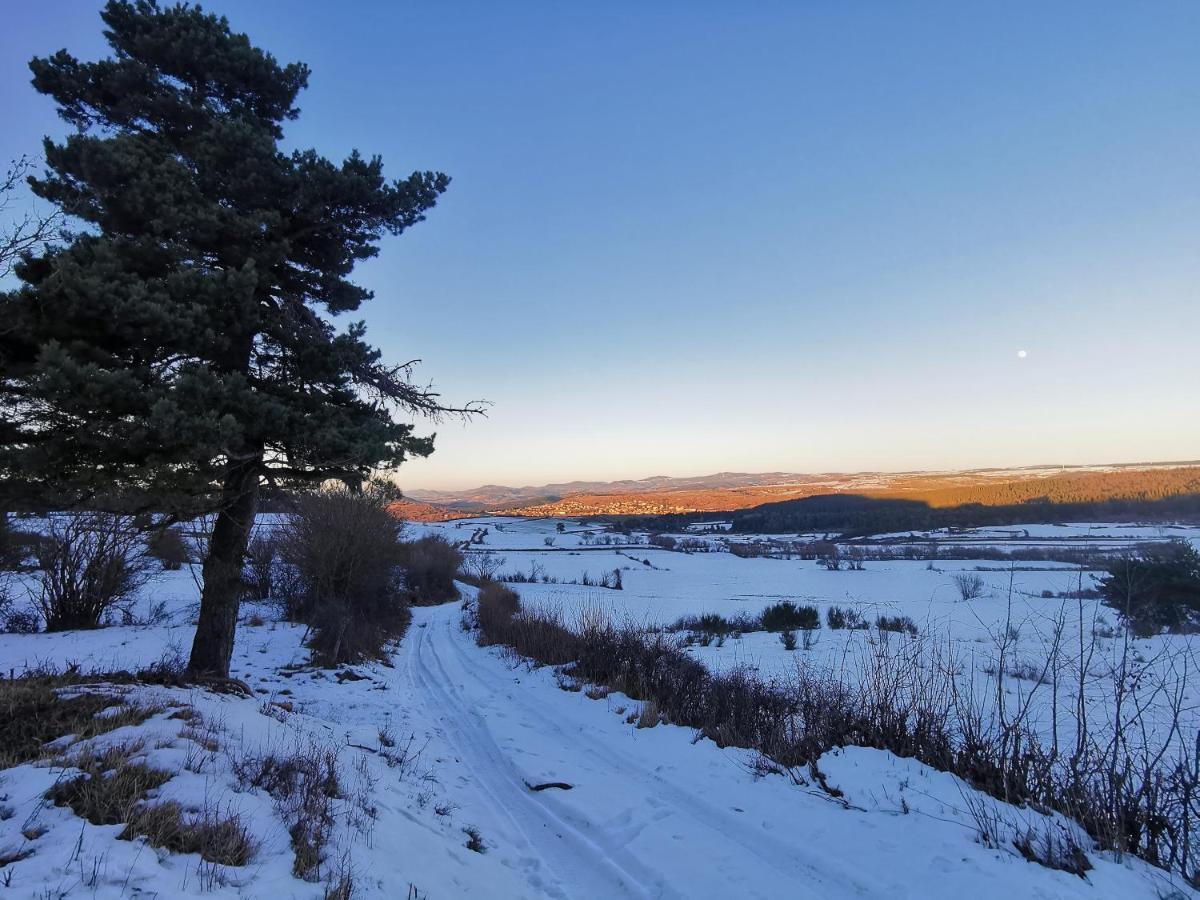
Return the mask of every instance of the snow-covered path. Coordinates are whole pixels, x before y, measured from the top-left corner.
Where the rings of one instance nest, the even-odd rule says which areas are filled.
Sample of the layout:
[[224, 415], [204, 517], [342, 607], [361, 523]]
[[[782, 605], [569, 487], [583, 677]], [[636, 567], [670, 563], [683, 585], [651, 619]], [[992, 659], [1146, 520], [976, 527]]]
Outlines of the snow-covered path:
[[[842, 866], [830, 865], [748, 823], [743, 809], [721, 809], [697, 797], [681, 777], [688, 771], [663, 766], [659, 757], [622, 752], [603, 740], [603, 731], [547, 714], [543, 695], [497, 686], [493, 661], [465, 646], [455, 619], [439, 614], [416, 630], [407, 655], [410, 678], [426, 699], [429, 713], [468, 771], [480, 775], [474, 782], [493, 815], [497, 839], [512, 847], [535, 885], [554, 897], [610, 896], [697, 897], [693, 882], [700, 859], [712, 896], [775, 896], [782, 877], [795, 897], [829, 897], [834, 883], [842, 893], [868, 895], [886, 888]], [[575, 784], [571, 795], [552, 789], [533, 793], [528, 785], [559, 779]], [[631, 807], [612, 814], [599, 796], [629, 798]]]
[[[753, 779], [739, 751], [721, 751], [706, 741], [695, 744], [686, 728], [635, 729], [624, 720], [631, 703], [617, 695], [599, 701], [557, 688], [550, 671], [512, 668], [493, 651], [480, 650], [461, 629], [456, 607], [421, 610], [403, 645], [393, 685], [412, 702], [409, 722], [425, 722], [433, 745], [440, 745], [439, 780], [456, 805], [458, 819], [478, 826], [490, 854], [528, 885], [528, 897], [929, 897], [1096, 896], [1117, 888], [1122, 895], [1144, 894], [1153, 887], [1144, 874], [1101, 860], [1095, 883], [1028, 864], [1010, 852], [985, 849], [974, 841], [956, 783], [948, 776], [876, 751], [850, 750], [822, 762], [856, 808], [845, 809], [819, 794], [776, 777]], [[569, 782], [573, 790], [530, 791], [529, 784]]]

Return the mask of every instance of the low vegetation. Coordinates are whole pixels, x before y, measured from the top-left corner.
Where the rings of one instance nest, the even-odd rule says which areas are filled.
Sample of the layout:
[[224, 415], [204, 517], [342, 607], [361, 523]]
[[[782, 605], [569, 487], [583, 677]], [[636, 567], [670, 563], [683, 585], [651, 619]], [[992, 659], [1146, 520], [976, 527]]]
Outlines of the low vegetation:
[[279, 538], [279, 552], [287, 570], [280, 593], [285, 614], [312, 627], [311, 646], [316, 663], [329, 666], [381, 657], [387, 643], [402, 636], [411, 619], [401, 566], [406, 550], [400, 539], [400, 525], [387, 510], [387, 496], [371, 492], [353, 493], [344, 489], [329, 489], [301, 496]]
[[1173, 540], [1167, 543], [1144, 546], [1139, 552], [1112, 561], [1099, 585], [1103, 602], [1115, 610], [1138, 637], [1149, 637], [1164, 631], [1175, 633], [1192, 633], [1200, 630], [1200, 553], [1187, 541]]
[[[861, 746], [885, 749], [959, 776], [979, 790], [1005, 802], [1059, 812], [1077, 822], [1099, 849], [1131, 854], [1195, 880], [1200, 870], [1200, 850], [1191, 839], [1200, 809], [1200, 758], [1170, 737], [1161, 747], [1148, 747], [1140, 714], [1116, 722], [1113, 729], [1093, 734], [1086, 717], [1076, 721], [1072, 749], [1047, 744], [1033, 731], [1028, 698], [1015, 709], [1005, 703], [1004, 678], [999, 678], [994, 704], [959, 677], [964, 668], [951, 648], [917, 638], [915, 624], [903, 617], [880, 617], [876, 626], [913, 635], [912, 641], [871, 640], [860, 645], [849, 672], [799, 668], [792, 680], [767, 682], [743, 668], [713, 674], [668, 634], [620, 628], [593, 616], [571, 629], [557, 616], [524, 609], [506, 597], [503, 615], [476, 615], [481, 645], [498, 644], [540, 664], [561, 665], [570, 685], [591, 684], [588, 695], [621, 691], [666, 721], [691, 728], [722, 746], [739, 746], [759, 752], [762, 768], [823, 781], [815, 767], [822, 754], [838, 746]], [[1056, 835], [1029, 832], [1012, 839], [1020, 853], [1047, 865], [1082, 874], [1088, 866], [1085, 850]], [[1030, 690], [1051, 690], [1073, 676], [1062, 658], [1053, 655], [1046, 668], [1057, 665], [1052, 679], [1038, 680]], [[1122, 675], [1115, 690], [1128, 691], [1130, 682]], [[980, 816], [981, 835], [991, 826]], [[1074, 677], [1088, 680], [1086, 668]]]
[[[0, 768], [7, 768], [46, 756], [46, 743], [68, 736], [78, 739], [88, 739], [127, 725], [139, 724], [158, 711], [152, 708], [126, 704], [119, 694], [103, 689], [84, 689], [85, 679], [76, 673], [59, 674], [37, 672], [14, 678], [0, 679]], [[105, 680], [106, 676], [96, 676], [96, 680]]]
[[[726, 637], [758, 632], [793, 633], [797, 631], [804, 635], [806, 649], [812, 644], [812, 633], [821, 628], [821, 616], [816, 606], [797, 604], [791, 601], [783, 601], [767, 607], [758, 615], [742, 614], [728, 618], [716, 613], [680, 618], [666, 628], [670, 632], [690, 632], [689, 641], [696, 641], [706, 646], [714, 641], [721, 645]], [[826, 622], [831, 629], [864, 629], [870, 626], [855, 609], [832, 606], [826, 611]], [[893, 620], [882, 617], [876, 623], [878, 627], [887, 626], [888, 630], [909, 630], [905, 627], [892, 628]], [[906, 618], [905, 623], [912, 625], [912, 633], [916, 634], [916, 625]]]
[[227, 866], [245, 866], [252, 860], [258, 848], [258, 842], [237, 815], [220, 815], [218, 811], [204, 810], [197, 813], [189, 813], [176, 801], [140, 804], [126, 820], [126, 827], [118, 837], [127, 840], [144, 836], [152, 847], [161, 848], [173, 853], [196, 853], [207, 862]]
[[35, 551], [38, 565], [38, 584], [34, 600], [48, 631], [95, 628], [112, 612], [130, 605], [150, 574], [139, 536], [126, 517], [97, 514], [56, 515], [50, 519], [47, 534], [36, 545]]
[[414, 605], [438, 604], [459, 599], [459, 592], [455, 584], [456, 575], [463, 566], [464, 558], [462, 552], [439, 535], [429, 535], [410, 542], [401, 543], [398, 563], [403, 567], [405, 591], [410, 602]]
[[153, 531], [146, 542], [147, 547], [146, 554], [160, 561], [164, 570], [176, 571], [192, 561], [191, 550], [185, 538], [178, 528], [166, 528]]
[[130, 823], [139, 812], [139, 806], [151, 792], [170, 780], [172, 772], [155, 768], [135, 759], [142, 748], [138, 744], [113, 746], [96, 753], [83, 752], [70, 761], [70, 768], [79, 770], [79, 774], [59, 780], [47, 793], [47, 799], [59, 806], [69, 806], [78, 816], [98, 826]]
[[333, 750], [313, 745], [305, 748], [274, 752], [244, 754], [233, 759], [234, 773], [241, 790], [261, 789], [272, 798], [277, 812], [287, 827], [294, 853], [293, 874], [307, 881], [317, 881], [326, 876], [327, 852], [337, 816], [337, 804], [347, 796], [338, 773], [337, 755]]

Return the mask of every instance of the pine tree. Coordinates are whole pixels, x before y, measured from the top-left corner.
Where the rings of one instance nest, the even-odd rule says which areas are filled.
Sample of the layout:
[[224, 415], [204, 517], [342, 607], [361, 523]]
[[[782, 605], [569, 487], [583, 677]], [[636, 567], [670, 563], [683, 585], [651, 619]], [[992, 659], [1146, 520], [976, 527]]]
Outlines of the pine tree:
[[161, 9], [150, 0], [109, 0], [102, 13], [112, 57], [83, 63], [64, 50], [31, 62], [34, 87], [52, 98], [74, 131], [63, 143], [45, 141], [46, 176], [29, 180], [34, 192], [83, 225], [62, 243], [18, 264], [19, 288], [0, 296], [0, 482], [39, 490], [46, 504], [99, 506], [116, 496], [184, 514], [207, 509], [217, 513], [203, 570], [203, 599], [189, 666], [194, 677], [228, 677], [244, 557], [261, 484], [359, 482], [371, 472], [432, 452], [432, 437], [419, 436], [397, 414], [470, 413], [444, 406], [436, 393], [410, 382], [411, 365], [391, 366], [365, 341], [361, 322], [337, 329], [331, 317], [356, 310], [373, 295], [348, 279], [356, 262], [376, 255], [379, 241], [420, 222], [450, 181], [441, 173], [419, 172], [398, 181], [385, 181], [381, 160], [353, 154], [339, 165], [311, 151], [283, 152], [279, 143], [309, 74], [304, 64], [281, 65], [218, 17], [184, 5]]

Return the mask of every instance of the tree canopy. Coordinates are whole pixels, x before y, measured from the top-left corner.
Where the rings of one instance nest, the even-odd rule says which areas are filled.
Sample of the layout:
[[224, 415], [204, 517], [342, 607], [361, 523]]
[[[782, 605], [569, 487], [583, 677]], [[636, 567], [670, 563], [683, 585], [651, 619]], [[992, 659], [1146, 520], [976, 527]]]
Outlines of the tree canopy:
[[[399, 234], [423, 219], [450, 182], [445, 174], [425, 170], [389, 182], [380, 159], [355, 152], [338, 164], [310, 150], [281, 149], [284, 124], [298, 116], [296, 101], [310, 74], [304, 63], [281, 64], [220, 18], [188, 5], [161, 8], [149, 0], [110, 0], [101, 13], [112, 56], [95, 62], [81, 62], [65, 50], [31, 61], [34, 87], [54, 100], [73, 133], [60, 143], [45, 140], [46, 173], [30, 186], [79, 225], [64, 242], [25, 258], [15, 267], [21, 286], [0, 297], [0, 486], [34, 488], [59, 505], [97, 502], [116, 493], [183, 510], [216, 509], [237, 532], [248, 530], [260, 482], [355, 481], [433, 450], [432, 437], [419, 435], [402, 414], [462, 413], [411, 380], [411, 363], [391, 365], [366, 340], [362, 322], [336, 327], [331, 318], [358, 310], [373, 294], [349, 278], [356, 264], [377, 254], [382, 237]], [[215, 534], [205, 573], [204, 609], [222, 567], [228, 577], [245, 549], [245, 534]]]

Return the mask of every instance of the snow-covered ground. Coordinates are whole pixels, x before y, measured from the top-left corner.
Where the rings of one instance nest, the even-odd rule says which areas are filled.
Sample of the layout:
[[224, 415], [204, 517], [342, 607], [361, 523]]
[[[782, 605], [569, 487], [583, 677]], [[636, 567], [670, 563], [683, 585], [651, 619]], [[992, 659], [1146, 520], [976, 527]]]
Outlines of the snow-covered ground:
[[[879, 616], [907, 616], [919, 627], [919, 640], [964, 671], [962, 680], [995, 713], [1000, 654], [1006, 658], [1002, 689], [1015, 705], [1027, 704], [1030, 723], [1046, 741], [1073, 741], [1074, 723], [1062, 712], [1075, 703], [1077, 671], [1069, 684], [1052, 685], [1047, 663], [1056, 661], [1064, 672], [1079, 668], [1080, 653], [1086, 655], [1084, 695], [1091, 729], [1112, 725], [1115, 691], [1133, 681], [1144, 689], [1146, 704], [1135, 708], [1149, 740], [1173, 741], [1178, 749], [1190, 748], [1200, 725], [1200, 682], [1189, 674], [1200, 670], [1200, 639], [1167, 635], [1136, 641], [1122, 633], [1116, 614], [1096, 599], [1074, 599], [1079, 589], [1095, 589], [1098, 573], [1065, 562], [970, 559], [972, 546], [1007, 549], [1061, 548], [1064, 534], [1077, 546], [1090, 534], [1111, 550], [1181, 537], [1200, 546], [1200, 527], [1087, 523], [959, 530], [951, 537], [961, 543], [963, 559], [867, 561], [862, 570], [829, 571], [811, 559], [736, 556], [728, 552], [678, 552], [647, 545], [647, 535], [622, 536], [571, 520], [494, 518], [409, 526], [415, 534], [436, 533], [467, 545], [468, 558], [490, 554], [502, 574], [537, 575], [538, 583], [514, 583], [526, 605], [560, 613], [568, 620], [601, 612], [611, 620], [650, 629], [668, 626], [683, 617], [715, 613], [728, 617], [755, 616], [768, 606], [786, 600], [817, 607], [824, 627], [829, 607], [852, 608], [871, 623]], [[774, 633], [756, 632], [689, 648], [712, 669], [746, 666], [768, 678], [789, 676], [800, 665], [843, 671], [875, 651], [880, 632], [820, 628], [811, 649], [788, 651]], [[984, 586], [981, 596], [964, 602], [954, 578], [963, 574], [979, 576]], [[613, 569], [620, 569], [622, 591], [570, 582], [593, 581]], [[714, 551], [725, 548], [724, 537], [704, 537]], [[755, 540], [757, 536], [737, 535], [735, 541]], [[1175, 732], [1176, 711], [1182, 728]]]
[[[355, 897], [980, 897], [1162, 897], [1188, 889], [1137, 860], [1089, 852], [1094, 867], [1084, 878], [1030, 864], [1009, 845], [981, 845], [968, 804], [984, 803], [1012, 836], [1046, 820], [1040, 814], [988, 800], [953, 777], [883, 751], [854, 748], [825, 754], [819, 765], [842, 798], [779, 775], [756, 775], [748, 752], [718, 747], [677, 726], [638, 728], [629, 721], [640, 705], [621, 694], [563, 690], [552, 669], [530, 669], [495, 649], [480, 649], [462, 628], [459, 604], [416, 610], [413, 625], [388, 664], [355, 667], [356, 679], [309, 668], [300, 627], [275, 621], [270, 607], [245, 607], [232, 670], [257, 692], [252, 698], [181, 688], [118, 686], [128, 701], [163, 707], [147, 722], [92, 739], [99, 747], [141, 740], [138, 757], [176, 773], [157, 793], [191, 808], [239, 815], [261, 844], [249, 866], [213, 868], [194, 854], [173, 855], [118, 837], [122, 826], [92, 825], [42, 798], [52, 783], [73, 773], [60, 765], [26, 764], [0, 773], [0, 849], [5, 857], [33, 852], [0, 868], [0, 897], [324, 897], [327, 885], [297, 880], [285, 821], [268, 796], [235, 778], [236, 762], [257, 754], [311, 746], [336, 752], [343, 785], [324, 874], [353, 873]], [[478, 520], [409, 527], [412, 535], [436, 531], [505, 557], [503, 571], [528, 571], [534, 563], [561, 581], [621, 568], [623, 591], [568, 584], [516, 584], [526, 603], [573, 611], [594, 606], [653, 628], [685, 614], [754, 612], [780, 599], [911, 615], [926, 635], [941, 634], [984, 657], [1000, 623], [1023, 622], [1018, 646], [1043, 647], [1031, 636], [1064, 601], [1041, 598], [1042, 590], [1072, 591], [1081, 576], [1068, 567], [1037, 563], [1035, 571], [982, 571], [989, 594], [968, 604], [959, 599], [950, 577], [970, 563], [870, 562], [864, 571], [825, 572], [812, 561], [738, 558], [728, 553], [671, 553], [644, 546], [596, 547], [592, 530], [550, 521]], [[163, 574], [145, 590], [139, 615], [163, 603], [160, 623], [51, 635], [0, 635], [0, 670], [17, 674], [30, 667], [135, 668], [189, 648], [197, 594], [194, 580], [187, 571]], [[755, 634], [693, 651], [715, 668], [741, 662], [782, 673], [799, 658], [830, 659], [873, 634], [823, 631], [814, 649], [787, 652], [773, 635]], [[466, 828], [481, 836], [483, 853], [468, 850]], [[180, 706], [192, 707], [199, 718], [173, 718]], [[1168, 640], [1159, 637], [1142, 648], [1154, 653]], [[572, 787], [530, 790], [551, 781]]]

